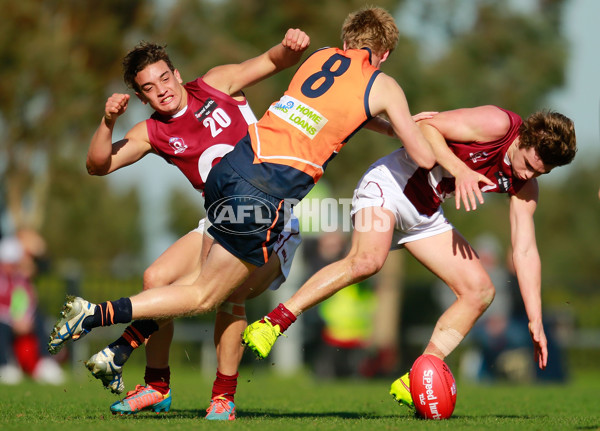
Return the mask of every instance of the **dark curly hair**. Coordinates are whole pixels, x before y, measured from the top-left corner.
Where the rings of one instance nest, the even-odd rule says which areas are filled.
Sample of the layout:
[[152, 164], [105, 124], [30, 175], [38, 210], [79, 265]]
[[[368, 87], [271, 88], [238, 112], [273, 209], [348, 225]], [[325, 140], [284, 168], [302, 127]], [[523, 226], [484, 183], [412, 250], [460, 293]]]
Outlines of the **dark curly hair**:
[[135, 81], [137, 74], [146, 67], [162, 60], [166, 63], [171, 71], [175, 70], [167, 53], [164, 46], [153, 43], [142, 41], [131, 50], [124, 58], [122, 63], [123, 67], [123, 75], [125, 83], [128, 87], [133, 89], [137, 92], [141, 92]]
[[540, 111], [529, 116], [522, 124], [519, 129], [520, 143], [520, 147], [529, 148], [533, 147], [540, 158], [545, 165], [555, 167], [569, 164], [574, 158], [577, 150], [574, 124], [572, 120], [560, 113], [549, 111]]

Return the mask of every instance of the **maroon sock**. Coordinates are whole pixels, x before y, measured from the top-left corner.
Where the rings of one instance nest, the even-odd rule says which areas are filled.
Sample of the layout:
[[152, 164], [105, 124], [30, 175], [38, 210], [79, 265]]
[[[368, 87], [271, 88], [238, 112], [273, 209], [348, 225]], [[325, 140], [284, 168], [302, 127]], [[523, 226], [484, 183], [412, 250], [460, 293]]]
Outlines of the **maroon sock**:
[[146, 366], [144, 379], [146, 384], [151, 386], [151, 387], [159, 392], [164, 395], [168, 393], [170, 386], [170, 367], [160, 369], [147, 367]]
[[234, 402], [234, 397], [237, 387], [237, 380], [239, 373], [231, 376], [225, 375], [221, 373], [217, 370], [215, 380], [213, 384], [212, 394], [212, 398], [218, 396], [222, 396], [230, 401]]
[[[280, 326], [280, 330], [282, 333], [289, 328], [290, 325], [296, 321], [296, 318], [293, 313], [288, 310], [281, 302], [279, 305], [268, 314], [265, 317], [269, 319], [273, 326], [278, 325]], [[264, 322], [264, 317], [262, 321]]]
[[30, 334], [15, 336], [13, 343], [13, 353], [19, 364], [25, 373], [32, 375], [38, 363], [41, 358], [39, 353], [38, 340], [36, 336], [30, 333]]

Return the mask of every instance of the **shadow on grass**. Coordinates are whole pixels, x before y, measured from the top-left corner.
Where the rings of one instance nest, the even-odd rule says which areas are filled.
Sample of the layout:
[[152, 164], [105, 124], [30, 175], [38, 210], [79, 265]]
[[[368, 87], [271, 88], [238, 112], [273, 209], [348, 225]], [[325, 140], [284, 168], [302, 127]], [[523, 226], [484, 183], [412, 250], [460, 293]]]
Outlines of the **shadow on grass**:
[[[427, 421], [416, 416], [392, 414], [386, 415], [379, 415], [364, 413], [343, 411], [319, 412], [312, 413], [308, 412], [287, 412], [263, 410], [257, 411], [249, 410], [245, 410], [237, 413], [237, 418], [246, 420], [259, 419], [319, 419], [331, 418], [355, 420], [370, 420], [393, 419], [412, 420]], [[123, 415], [121, 416], [135, 420], [188, 419], [203, 419], [206, 414], [205, 410], [189, 409], [171, 409], [171, 412], [158, 414], [150, 411], [144, 411], [134, 415]], [[497, 420], [539, 421], [549, 417], [544, 415], [453, 415], [449, 420], [483, 421], [492, 419]], [[595, 427], [580, 427], [579, 429], [598, 429]]]
[[313, 418], [329, 418], [352, 419], [376, 419], [397, 418], [401, 416], [391, 414], [389, 415], [377, 415], [365, 413], [342, 411], [336, 411], [312, 413], [308, 412], [292, 412], [270, 411], [261, 410], [261, 411], [244, 410], [243, 412], [238, 413], [238, 417], [250, 419], [255, 418], [286, 418], [290, 419]]
[[[333, 412], [310, 413], [308, 412], [295, 412], [267, 411], [263, 410], [259, 411], [245, 410], [237, 413], [237, 417], [241, 419], [263, 419], [268, 418], [279, 419], [283, 418], [290, 419], [317, 418], [362, 419], [377, 419], [396, 418], [400, 417], [409, 418], [412, 416], [384, 415], [375, 415], [362, 413], [341, 411]], [[138, 420], [159, 419], [194, 419], [203, 418], [206, 414], [205, 410], [189, 409], [171, 409], [170, 412], [157, 414], [150, 411], [143, 411], [133, 415], [122, 415], [119, 417], [129, 418]]]

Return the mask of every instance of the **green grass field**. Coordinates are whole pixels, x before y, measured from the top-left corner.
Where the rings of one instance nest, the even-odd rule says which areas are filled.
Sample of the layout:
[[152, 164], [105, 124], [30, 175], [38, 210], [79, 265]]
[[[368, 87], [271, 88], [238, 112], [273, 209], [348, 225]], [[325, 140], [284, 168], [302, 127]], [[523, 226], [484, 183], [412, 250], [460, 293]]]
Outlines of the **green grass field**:
[[[13, 387], [0, 386], [0, 430], [41, 430], [48, 431], [72, 429], [91, 430], [134, 430], [138, 429], [201, 430], [209, 429], [270, 430], [292, 431], [297, 430], [410, 430], [448, 429], [457, 430], [600, 430], [600, 403], [597, 398], [600, 385], [600, 371], [580, 372], [566, 385], [466, 385], [458, 381], [457, 405], [453, 417], [445, 421], [425, 421], [414, 418], [408, 410], [397, 405], [388, 394], [389, 380], [317, 381], [309, 373], [286, 378], [278, 377], [266, 367], [249, 367], [241, 371], [236, 402], [238, 420], [234, 423], [216, 423], [203, 420], [213, 379], [201, 376], [199, 371], [188, 367], [177, 367], [172, 372], [173, 403], [171, 413], [160, 415], [147, 411], [134, 416], [113, 416], [109, 410], [110, 404], [119, 398], [103, 389], [98, 381], [84, 374], [69, 377], [69, 381], [61, 387], [41, 386], [29, 381]], [[125, 379], [128, 390], [142, 381], [143, 369], [136, 367], [126, 370]]]

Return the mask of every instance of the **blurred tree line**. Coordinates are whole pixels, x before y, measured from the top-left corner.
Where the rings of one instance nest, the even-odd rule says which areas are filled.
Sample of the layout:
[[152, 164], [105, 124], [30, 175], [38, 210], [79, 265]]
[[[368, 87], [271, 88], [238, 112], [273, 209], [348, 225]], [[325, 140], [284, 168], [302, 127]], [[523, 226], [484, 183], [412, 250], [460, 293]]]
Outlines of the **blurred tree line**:
[[[0, 31], [0, 176], [0, 211], [10, 215], [13, 225], [28, 225], [41, 231], [48, 241], [50, 254], [56, 263], [76, 257], [87, 268], [105, 270], [116, 255], [139, 255], [144, 245], [139, 224], [140, 203], [135, 190], [111, 190], [106, 179], [88, 176], [84, 166], [88, 143], [103, 114], [105, 100], [110, 93], [127, 91], [121, 76], [121, 59], [139, 40], [150, 40], [165, 44], [184, 81], [192, 80], [214, 65], [241, 61], [259, 54], [280, 41], [288, 27], [300, 27], [312, 36], [312, 48], [340, 45], [340, 28], [345, 16], [365, 3], [352, 0], [326, 0], [307, 2], [204, 0], [105, 0], [99, 3], [79, 0], [0, 0], [4, 18]], [[400, 25], [401, 37], [397, 48], [381, 69], [398, 80], [404, 89], [413, 113], [496, 103], [524, 116], [545, 107], [547, 95], [563, 85], [569, 48], [560, 28], [565, 0], [535, 0], [525, 9], [514, 9], [505, 0], [484, 0], [469, 2], [430, 0], [382, 0], [376, 3], [400, 17], [408, 6], [417, 7], [416, 28], [435, 29], [446, 45], [434, 55], [423, 42], [427, 34], [408, 35]], [[537, 218], [539, 244], [544, 263], [545, 284], [559, 287], [590, 286], [597, 276], [600, 248], [591, 242], [599, 236], [597, 186], [595, 168], [572, 170], [563, 182], [542, 180], [542, 193]], [[337, 195], [348, 198], [366, 166], [399, 146], [398, 142], [365, 130], [354, 137], [329, 168], [326, 177]], [[508, 241], [507, 200], [490, 198], [475, 214], [447, 212], [451, 220], [469, 239], [485, 229]], [[258, 117], [283, 92], [294, 70], [285, 71], [245, 91]], [[170, 202], [172, 227], [178, 236], [196, 225], [201, 209], [183, 193], [175, 192]], [[467, 6], [472, 11], [470, 23], [459, 20]], [[423, 276], [421, 272], [408, 270], [415, 277]], [[182, 187], [189, 187], [182, 176]]]

